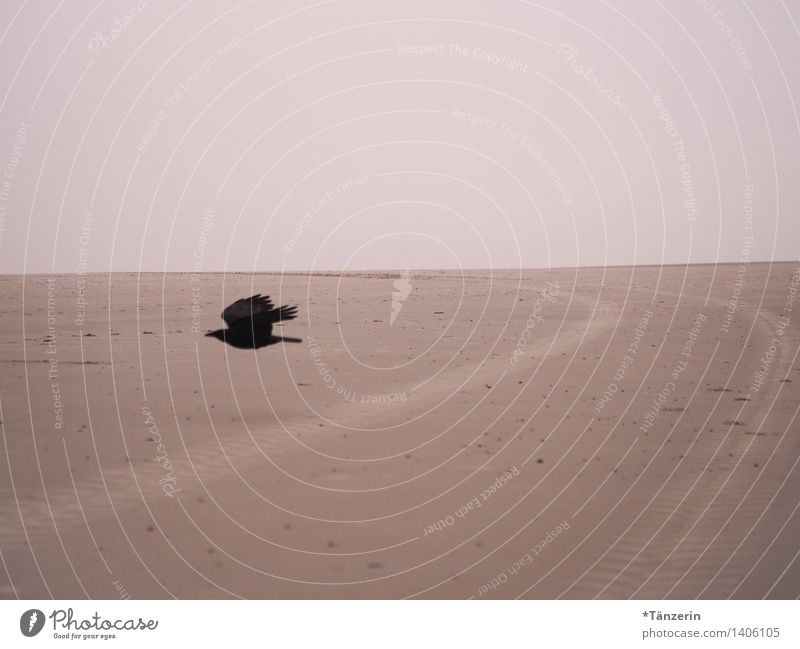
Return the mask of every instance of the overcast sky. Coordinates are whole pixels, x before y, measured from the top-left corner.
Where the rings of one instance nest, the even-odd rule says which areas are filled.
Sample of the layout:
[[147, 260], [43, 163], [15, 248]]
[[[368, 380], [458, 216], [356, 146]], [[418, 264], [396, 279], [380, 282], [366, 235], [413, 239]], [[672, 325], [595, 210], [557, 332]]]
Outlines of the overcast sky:
[[327, 270], [520, 267], [796, 260], [800, 251], [800, 126], [795, 98], [800, 95], [800, 6], [788, 2], [484, 1], [163, 2], [130, 0], [77, 3], [34, 3], [6, 0], [0, 47], [0, 272]]

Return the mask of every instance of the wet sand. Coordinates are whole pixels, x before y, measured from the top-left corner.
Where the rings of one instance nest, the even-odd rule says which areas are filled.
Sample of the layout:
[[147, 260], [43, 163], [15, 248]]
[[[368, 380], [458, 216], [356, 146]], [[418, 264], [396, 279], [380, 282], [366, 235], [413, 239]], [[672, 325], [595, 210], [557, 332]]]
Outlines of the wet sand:
[[[795, 264], [494, 271], [257, 275], [126, 274], [0, 277], [0, 412], [3, 460], [0, 464], [0, 596], [7, 598], [519, 598], [794, 598], [800, 595], [800, 456], [797, 273]], [[300, 307], [300, 316], [279, 332], [304, 340], [251, 352], [229, 348], [202, 333], [223, 326], [218, 314], [229, 301], [258, 292]]]

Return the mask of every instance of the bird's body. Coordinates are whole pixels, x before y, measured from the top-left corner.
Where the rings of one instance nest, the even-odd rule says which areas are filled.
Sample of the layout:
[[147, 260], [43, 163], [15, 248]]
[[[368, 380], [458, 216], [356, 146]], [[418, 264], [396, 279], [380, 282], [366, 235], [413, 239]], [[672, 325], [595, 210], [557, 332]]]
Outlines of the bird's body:
[[213, 337], [234, 347], [242, 349], [257, 349], [281, 342], [303, 342], [299, 339], [276, 336], [272, 334], [274, 324], [296, 318], [297, 306], [282, 306], [276, 309], [268, 296], [256, 295], [238, 300], [227, 307], [221, 315], [229, 328], [207, 332], [206, 336]]

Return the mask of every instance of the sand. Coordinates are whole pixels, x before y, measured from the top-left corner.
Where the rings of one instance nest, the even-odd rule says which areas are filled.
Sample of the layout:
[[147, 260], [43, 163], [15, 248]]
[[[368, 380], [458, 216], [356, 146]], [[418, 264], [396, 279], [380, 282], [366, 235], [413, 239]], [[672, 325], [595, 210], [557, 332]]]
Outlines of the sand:
[[[533, 271], [411, 271], [405, 281], [396, 273], [249, 275], [133, 274], [0, 277], [0, 411], [3, 460], [0, 464], [0, 596], [7, 598], [794, 598], [800, 595], [800, 459], [798, 325], [794, 263]], [[218, 315], [227, 302], [259, 291], [300, 307], [300, 317], [280, 329], [304, 341], [253, 351], [235, 350], [201, 334], [222, 325]]]

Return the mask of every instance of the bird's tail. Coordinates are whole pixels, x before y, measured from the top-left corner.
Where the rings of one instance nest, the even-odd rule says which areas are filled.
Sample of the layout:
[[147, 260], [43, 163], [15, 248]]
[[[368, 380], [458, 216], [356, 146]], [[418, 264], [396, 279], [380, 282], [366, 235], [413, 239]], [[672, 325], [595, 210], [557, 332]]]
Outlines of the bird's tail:
[[274, 309], [269, 312], [269, 321], [273, 323], [279, 322], [285, 320], [290, 320], [295, 318], [297, 314], [297, 306], [288, 306], [284, 305], [277, 309]]

